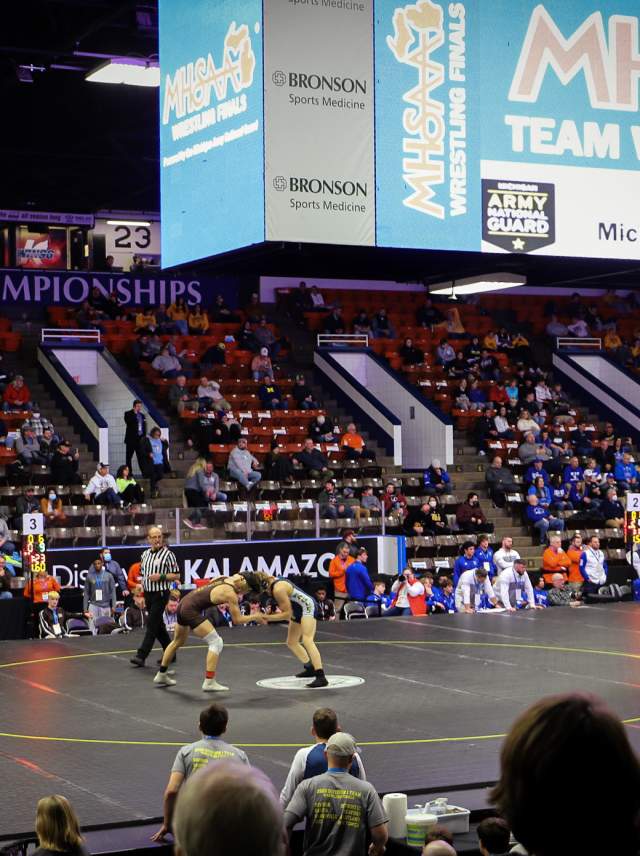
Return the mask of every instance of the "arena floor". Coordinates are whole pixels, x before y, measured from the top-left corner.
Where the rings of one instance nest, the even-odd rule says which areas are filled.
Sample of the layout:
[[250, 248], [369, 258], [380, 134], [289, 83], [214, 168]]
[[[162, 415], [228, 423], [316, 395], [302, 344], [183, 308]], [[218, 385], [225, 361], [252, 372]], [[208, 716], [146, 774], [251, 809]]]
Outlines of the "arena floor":
[[228, 629], [218, 679], [231, 687], [230, 693], [206, 695], [200, 691], [205, 649], [195, 644], [180, 651], [175, 688], [156, 688], [151, 681], [156, 668], [134, 669], [128, 662], [137, 640], [133, 635], [48, 641], [3, 642], [0, 646], [0, 776], [10, 797], [0, 818], [0, 835], [32, 831], [36, 799], [46, 793], [62, 792], [72, 800], [84, 825], [141, 819], [160, 816], [163, 790], [177, 747], [196, 739], [198, 712], [212, 699], [223, 701], [230, 709], [228, 740], [246, 748], [251, 761], [281, 786], [296, 748], [307, 743], [312, 711], [327, 704], [338, 711], [343, 729], [351, 731], [360, 744], [368, 776], [381, 792], [401, 790], [417, 793], [494, 781], [501, 738], [516, 715], [540, 695], [578, 689], [601, 694], [628, 724], [631, 740], [640, 750], [640, 610], [632, 603], [576, 609], [554, 609], [528, 614], [496, 614], [384, 619], [323, 624], [318, 635], [328, 677], [364, 677], [364, 683], [346, 688], [277, 690], [257, 686], [258, 679], [291, 676], [297, 664], [284, 645], [284, 627]]

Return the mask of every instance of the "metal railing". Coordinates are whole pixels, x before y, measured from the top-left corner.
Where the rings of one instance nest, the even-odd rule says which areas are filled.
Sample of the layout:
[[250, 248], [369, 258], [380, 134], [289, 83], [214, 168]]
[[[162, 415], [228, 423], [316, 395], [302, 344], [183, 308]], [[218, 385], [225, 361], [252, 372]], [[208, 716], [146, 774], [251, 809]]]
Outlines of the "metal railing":
[[43, 328], [41, 331], [41, 344], [48, 344], [55, 343], [76, 342], [79, 340], [87, 343], [100, 344], [101, 340], [101, 332], [96, 329], [55, 328], [54, 328]]
[[322, 333], [317, 335], [317, 347], [328, 347], [332, 346], [337, 347], [368, 347], [369, 339], [368, 334], [342, 334]]
[[557, 337], [556, 342], [556, 350], [574, 350], [578, 349], [588, 351], [600, 351], [602, 348], [602, 340], [598, 338], [564, 337]]

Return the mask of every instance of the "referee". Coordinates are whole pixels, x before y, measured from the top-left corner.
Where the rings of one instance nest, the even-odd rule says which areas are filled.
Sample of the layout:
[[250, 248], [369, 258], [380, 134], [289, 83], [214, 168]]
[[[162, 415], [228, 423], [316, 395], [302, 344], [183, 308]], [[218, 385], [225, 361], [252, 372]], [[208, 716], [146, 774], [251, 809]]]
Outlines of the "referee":
[[158, 526], [152, 526], [148, 532], [150, 547], [142, 554], [140, 572], [148, 614], [145, 636], [136, 654], [130, 661], [134, 666], [143, 667], [153, 647], [156, 637], [164, 649], [170, 644], [170, 638], [163, 621], [163, 614], [173, 582], [181, 580], [175, 555], [163, 542], [163, 532]]

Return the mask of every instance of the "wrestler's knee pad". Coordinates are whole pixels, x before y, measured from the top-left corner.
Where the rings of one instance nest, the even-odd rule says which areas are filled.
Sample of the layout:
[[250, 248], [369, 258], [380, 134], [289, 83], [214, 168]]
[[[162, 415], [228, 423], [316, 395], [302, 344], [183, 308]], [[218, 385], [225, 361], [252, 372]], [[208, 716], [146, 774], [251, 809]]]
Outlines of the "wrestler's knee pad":
[[215, 655], [219, 656], [223, 648], [223, 639], [214, 630], [202, 638], [207, 643], [209, 652]]

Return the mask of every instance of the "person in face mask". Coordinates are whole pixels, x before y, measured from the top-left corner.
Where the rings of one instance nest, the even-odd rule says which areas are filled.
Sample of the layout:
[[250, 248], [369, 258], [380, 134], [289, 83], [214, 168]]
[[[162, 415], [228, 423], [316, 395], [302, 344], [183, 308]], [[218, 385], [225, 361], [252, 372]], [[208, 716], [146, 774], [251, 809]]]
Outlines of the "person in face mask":
[[40, 510], [49, 522], [55, 521], [62, 522], [66, 521], [66, 516], [64, 512], [62, 499], [58, 496], [54, 488], [50, 488], [45, 496], [40, 499]]
[[100, 557], [102, 561], [104, 570], [112, 576], [116, 585], [116, 590], [118, 598], [129, 598], [129, 593], [126, 575], [118, 562], [114, 559], [110, 548], [106, 547], [100, 553]]
[[605, 517], [605, 523], [607, 528], [622, 528], [624, 524], [624, 519], [625, 513], [624, 508], [617, 495], [617, 490], [611, 486], [606, 492], [606, 497], [599, 509], [600, 513]]

